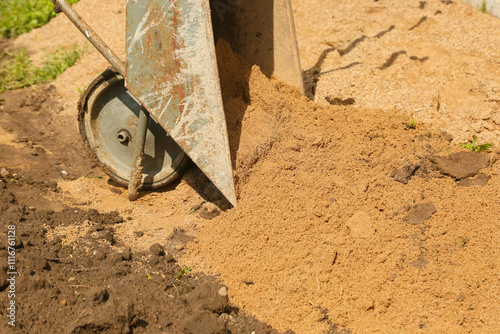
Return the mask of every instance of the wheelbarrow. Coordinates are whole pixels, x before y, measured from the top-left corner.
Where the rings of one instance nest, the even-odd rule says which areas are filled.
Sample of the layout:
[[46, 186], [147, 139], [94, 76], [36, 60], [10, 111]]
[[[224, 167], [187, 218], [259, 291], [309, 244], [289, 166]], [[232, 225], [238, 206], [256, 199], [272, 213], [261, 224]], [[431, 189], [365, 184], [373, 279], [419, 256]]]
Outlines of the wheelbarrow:
[[128, 0], [126, 8], [126, 61], [122, 62], [65, 0], [53, 0], [55, 12], [63, 12], [109, 62], [113, 68], [105, 71], [92, 82], [79, 102], [78, 118], [80, 131], [86, 148], [105, 172], [115, 181], [128, 187], [129, 200], [138, 199], [138, 189], [153, 189], [167, 185], [181, 175], [191, 159], [234, 207], [237, 203], [227, 129], [217, 66], [214, 41], [218, 38], [225, 38], [236, 51], [253, 64], [259, 65], [264, 72], [303, 90], [302, 77], [290, 0]]

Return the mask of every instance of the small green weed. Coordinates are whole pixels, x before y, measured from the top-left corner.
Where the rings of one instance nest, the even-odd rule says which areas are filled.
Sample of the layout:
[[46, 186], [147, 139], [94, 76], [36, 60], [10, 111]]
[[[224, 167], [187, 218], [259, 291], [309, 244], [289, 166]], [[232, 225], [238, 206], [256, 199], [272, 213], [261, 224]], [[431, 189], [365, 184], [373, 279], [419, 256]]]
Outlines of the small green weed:
[[92, 176], [92, 174], [95, 172], [91, 170], [89, 171], [88, 171], [84, 177], [85, 178], [90, 178], [101, 179], [106, 176], [105, 174], [101, 175], [96, 175]]
[[[35, 28], [40, 27], [49, 22], [51, 18], [55, 17], [54, 8], [53, 4], [51, 0], [0, 0], [0, 35], [7, 38], [14, 38]], [[68, 3], [71, 4], [78, 2], [80, 0], [69, 0]]]
[[406, 128], [409, 129], [416, 129], [417, 125], [417, 124], [416, 120], [412, 119], [406, 123]]
[[0, 93], [8, 90], [21, 88], [37, 84], [49, 82], [53, 80], [76, 62], [86, 52], [86, 48], [81, 48], [74, 44], [71, 50], [58, 49], [56, 52], [48, 54], [45, 58], [45, 64], [39, 67], [33, 65], [27, 54], [25, 49], [15, 52], [8, 52], [7, 54], [10, 58], [4, 61], [0, 70]]
[[477, 136], [475, 135], [473, 135], [473, 141], [470, 143], [465, 143], [460, 145], [472, 152], [479, 152], [486, 151], [492, 147], [493, 145], [493, 143], [487, 143], [478, 145], [476, 144], [477, 140]]
[[192, 269], [188, 267], [183, 268], [181, 271], [180, 270], [178, 277], [177, 275], [177, 279], [181, 279], [188, 273], [192, 271]]
[[483, 0], [481, 6], [479, 7], [479, 11], [483, 13], [488, 13], [487, 10], [487, 4], [486, 0]]

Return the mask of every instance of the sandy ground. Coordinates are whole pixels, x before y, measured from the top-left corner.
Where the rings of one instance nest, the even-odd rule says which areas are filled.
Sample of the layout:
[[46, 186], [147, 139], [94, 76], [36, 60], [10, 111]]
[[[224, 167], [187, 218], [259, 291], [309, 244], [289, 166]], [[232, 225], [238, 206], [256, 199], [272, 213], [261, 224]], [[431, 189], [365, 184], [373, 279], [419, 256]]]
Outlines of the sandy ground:
[[325, 98], [353, 99], [356, 106], [386, 110], [396, 110], [411, 117], [447, 131], [454, 135], [456, 141], [463, 142], [476, 133], [485, 140], [498, 142], [500, 138], [499, 99], [500, 57], [500, 19], [481, 13], [472, 6], [456, 1], [375, 1], [295, 1], [295, 9], [298, 34], [303, 68], [312, 72], [311, 79], [318, 79], [314, 100], [320, 103], [327, 103]]
[[[220, 200], [209, 198], [210, 186], [191, 187], [204, 181], [198, 170], [190, 171], [181, 182], [164, 191], [148, 193], [133, 205], [126, 200], [126, 191], [118, 191], [104, 179], [82, 178], [58, 182], [65, 203], [107, 211], [117, 210], [130, 220], [118, 227], [116, 233], [132, 249], [143, 250], [153, 242], [163, 243], [176, 226], [197, 237], [192, 243], [177, 245], [188, 250], [181, 263], [194, 269], [217, 275], [228, 287], [231, 302], [283, 332], [288, 329], [301, 333], [362, 333], [415, 332], [491, 333], [500, 327], [499, 288], [500, 284], [499, 229], [500, 171], [498, 148], [482, 154], [487, 161], [468, 176], [449, 176], [437, 167], [436, 158], [465, 150], [459, 145], [476, 134], [481, 142], [500, 143], [500, 20], [457, 1], [356, 1], [296, 0], [294, 6], [299, 46], [309, 100], [263, 75], [257, 67], [251, 67], [221, 44], [217, 48], [239, 198], [239, 208], [227, 210]], [[87, 55], [54, 82], [63, 109], [57, 117], [67, 120], [67, 133], [76, 133], [75, 108], [81, 90], [108, 65], [91, 46]], [[124, 46], [124, 0], [83, 0], [74, 7], [122, 58]], [[66, 18], [59, 16], [46, 26], [16, 39], [14, 47], [26, 47], [34, 60], [39, 62], [46, 50], [87, 43]], [[221, 213], [209, 221], [193, 210], [201, 205], [200, 211]], [[413, 172], [398, 182], [393, 172], [402, 168]], [[417, 130], [406, 129], [406, 122], [417, 120]], [[9, 133], [2, 128], [0, 138], [10, 144]], [[463, 178], [480, 184], [468, 187], [458, 181]], [[145, 233], [140, 239], [134, 234], [139, 229]]]

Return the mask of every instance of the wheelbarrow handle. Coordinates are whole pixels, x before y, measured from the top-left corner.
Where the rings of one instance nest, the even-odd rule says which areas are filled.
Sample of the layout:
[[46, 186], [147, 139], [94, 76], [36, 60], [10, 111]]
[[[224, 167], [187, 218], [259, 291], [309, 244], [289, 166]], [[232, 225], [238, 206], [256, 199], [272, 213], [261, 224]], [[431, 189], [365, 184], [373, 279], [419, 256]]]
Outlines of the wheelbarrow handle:
[[105, 43], [90, 27], [81, 17], [77, 12], [73, 10], [66, 0], [51, 0], [54, 4], [54, 10], [56, 13], [63, 12], [69, 19], [83, 34], [116, 70], [119, 74], [125, 77], [125, 67], [124, 62], [119, 59], [118, 57]]

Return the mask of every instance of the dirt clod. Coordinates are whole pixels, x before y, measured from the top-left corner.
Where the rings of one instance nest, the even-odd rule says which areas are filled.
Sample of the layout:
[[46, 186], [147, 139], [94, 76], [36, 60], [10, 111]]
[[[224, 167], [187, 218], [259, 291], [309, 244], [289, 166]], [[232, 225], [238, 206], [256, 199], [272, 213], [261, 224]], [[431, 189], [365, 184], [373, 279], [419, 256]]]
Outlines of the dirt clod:
[[481, 173], [475, 178], [471, 179], [471, 178], [460, 180], [458, 183], [459, 186], [469, 187], [473, 186], [477, 186], [482, 187], [486, 186], [488, 182], [491, 178], [492, 177], [488, 175], [483, 173]]
[[411, 178], [420, 167], [420, 164], [409, 164], [407, 165], [394, 171], [391, 175], [395, 180], [404, 184], [407, 184]]
[[419, 224], [424, 222], [437, 212], [437, 210], [434, 204], [430, 202], [418, 204], [412, 207], [404, 218], [404, 220], [409, 224]]
[[98, 250], [96, 250], [94, 254], [96, 260], [104, 260], [106, 257], [106, 255], [104, 251], [100, 249]]
[[475, 175], [488, 164], [489, 158], [483, 154], [476, 152], [457, 152], [451, 154], [448, 156], [432, 156], [430, 159], [443, 174], [448, 175], [458, 180], [464, 179]]
[[149, 249], [152, 254], [156, 256], [161, 256], [165, 254], [165, 250], [163, 246], [157, 243], [151, 245]]

